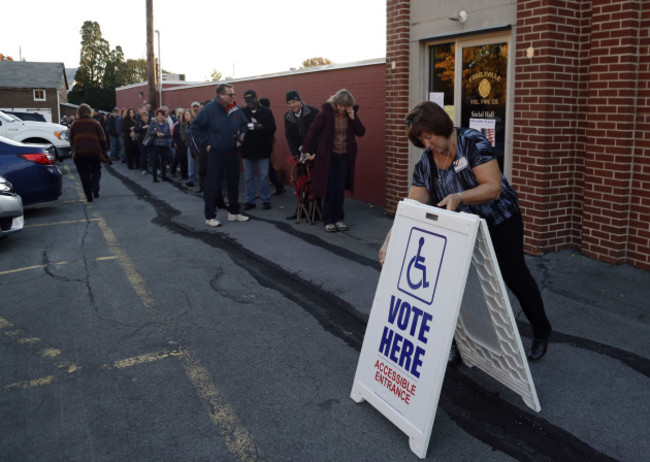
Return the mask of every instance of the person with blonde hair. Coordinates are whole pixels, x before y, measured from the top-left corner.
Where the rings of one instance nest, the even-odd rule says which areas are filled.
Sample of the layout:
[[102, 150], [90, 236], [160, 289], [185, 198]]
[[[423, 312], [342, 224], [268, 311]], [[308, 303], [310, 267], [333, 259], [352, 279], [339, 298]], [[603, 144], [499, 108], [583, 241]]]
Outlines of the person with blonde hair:
[[101, 174], [101, 163], [105, 158], [108, 159], [105, 155], [109, 148], [104, 131], [99, 122], [92, 117], [93, 112], [90, 106], [84, 103], [80, 105], [77, 111], [77, 120], [74, 121], [70, 129], [69, 136], [69, 140], [73, 153], [73, 157], [82, 185], [84, 193], [88, 202], [93, 202], [93, 199], [99, 197], [99, 185]]
[[311, 146], [318, 142], [315, 153], [305, 152], [306, 157], [314, 162], [312, 177], [312, 189], [315, 197], [324, 197], [323, 206], [323, 220], [325, 224], [324, 230], [328, 232], [348, 231], [349, 227], [344, 221], [344, 213], [343, 206], [346, 189], [353, 192], [357, 144], [356, 138], [365, 135], [365, 128], [358, 116], [358, 108], [352, 95], [347, 89], [341, 89], [327, 100], [311, 125], [303, 144], [303, 148]]

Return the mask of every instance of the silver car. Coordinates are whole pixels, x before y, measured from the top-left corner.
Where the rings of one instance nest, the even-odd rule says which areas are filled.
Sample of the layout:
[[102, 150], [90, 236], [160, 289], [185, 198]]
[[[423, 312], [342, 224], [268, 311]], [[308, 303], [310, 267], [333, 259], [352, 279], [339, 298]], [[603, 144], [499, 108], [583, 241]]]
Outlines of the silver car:
[[4, 177], [0, 176], [0, 239], [10, 234], [21, 230], [24, 225], [23, 204], [20, 196], [16, 194], [11, 183], [7, 181]]

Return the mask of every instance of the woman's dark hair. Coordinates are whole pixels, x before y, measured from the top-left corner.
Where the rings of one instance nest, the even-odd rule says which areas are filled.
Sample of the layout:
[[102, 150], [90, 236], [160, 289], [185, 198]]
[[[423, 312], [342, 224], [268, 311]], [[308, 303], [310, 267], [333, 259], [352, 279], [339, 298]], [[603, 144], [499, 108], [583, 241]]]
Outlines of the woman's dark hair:
[[448, 138], [453, 133], [454, 126], [453, 122], [445, 110], [435, 103], [427, 101], [423, 101], [415, 106], [408, 114], [405, 120], [407, 127], [406, 133], [412, 144], [417, 147], [424, 148], [424, 146], [419, 139], [423, 133], [431, 134]]

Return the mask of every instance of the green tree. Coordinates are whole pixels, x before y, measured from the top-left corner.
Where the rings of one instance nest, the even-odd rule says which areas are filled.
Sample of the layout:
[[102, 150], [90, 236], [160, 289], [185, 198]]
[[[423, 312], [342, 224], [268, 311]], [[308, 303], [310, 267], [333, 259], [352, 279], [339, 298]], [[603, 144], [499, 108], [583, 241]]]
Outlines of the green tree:
[[148, 77], [147, 74], [147, 61], [144, 59], [128, 59], [122, 64], [121, 73], [122, 85], [126, 85], [146, 81]]
[[74, 104], [86, 103], [97, 109], [109, 110], [115, 106], [115, 88], [147, 80], [147, 64], [145, 60], [125, 59], [123, 49], [118, 45], [112, 51], [108, 42], [102, 38], [101, 29], [98, 23], [90, 21], [85, 21], [81, 29], [81, 50], [80, 63], [75, 78], [76, 83], [68, 95], [68, 100]]
[[303, 61], [302, 63], [302, 67], [305, 68], [321, 66], [325, 65], [334, 64], [334, 62], [329, 59], [321, 57], [312, 57], [314, 58], [309, 58]]
[[[68, 100], [74, 104], [86, 103], [95, 108], [110, 110], [115, 101], [114, 90], [110, 91], [104, 87], [106, 68], [111, 57], [109, 44], [102, 36], [99, 23], [91, 21], [85, 21], [80, 32], [82, 38], [81, 42], [80, 63], [74, 79], [76, 83], [68, 95]], [[112, 72], [111, 67], [108, 72]]]
[[109, 44], [102, 36], [101, 29], [97, 22], [89, 21], [85, 21], [80, 32], [82, 37], [81, 44], [81, 51], [79, 68], [77, 72], [81, 72], [84, 78], [84, 84], [96, 86], [101, 86], [103, 79], [105, 70], [111, 54]]

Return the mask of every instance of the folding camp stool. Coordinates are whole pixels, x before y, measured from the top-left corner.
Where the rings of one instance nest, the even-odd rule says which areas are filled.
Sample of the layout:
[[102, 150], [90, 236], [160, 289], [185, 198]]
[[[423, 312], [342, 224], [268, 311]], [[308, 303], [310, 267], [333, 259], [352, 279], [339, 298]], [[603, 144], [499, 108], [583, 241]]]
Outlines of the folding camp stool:
[[[289, 157], [288, 161], [291, 166], [290, 184], [294, 187], [297, 201], [296, 223], [299, 223], [301, 218], [304, 216], [310, 224], [314, 224], [317, 216], [322, 220], [322, 213], [319, 202], [313, 195], [311, 178], [312, 162], [303, 163], [297, 160], [293, 157]], [[311, 214], [310, 211], [310, 203], [311, 205]]]

